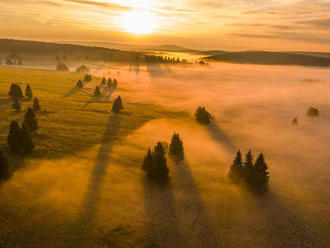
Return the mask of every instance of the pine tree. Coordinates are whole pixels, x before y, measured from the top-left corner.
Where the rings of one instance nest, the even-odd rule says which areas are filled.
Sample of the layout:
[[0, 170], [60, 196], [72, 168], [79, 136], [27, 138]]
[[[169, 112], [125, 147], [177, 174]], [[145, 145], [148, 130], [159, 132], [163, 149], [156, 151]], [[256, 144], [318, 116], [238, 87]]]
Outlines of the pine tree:
[[33, 145], [32, 139], [27, 130], [26, 126], [23, 124], [22, 123], [21, 134], [21, 139], [22, 153], [27, 154], [32, 152], [34, 148], [34, 143]]
[[113, 86], [111, 78], [109, 78], [107, 84], [108, 88], [111, 88], [109, 89], [113, 88]]
[[34, 131], [38, 128], [38, 123], [34, 112], [32, 108], [28, 108], [28, 109], [24, 117], [24, 123], [25, 127], [29, 130]]
[[25, 91], [25, 96], [29, 98], [30, 99], [32, 99], [33, 95], [32, 90], [29, 84], [27, 84]]
[[118, 85], [117, 79], [114, 79], [113, 84], [113, 89], [117, 89]]
[[10, 123], [10, 125], [8, 137], [7, 139], [10, 150], [15, 153], [19, 153], [21, 149], [20, 136], [21, 131], [18, 123], [16, 120], [12, 120]]
[[16, 112], [19, 112], [21, 109], [21, 104], [17, 98], [16, 99], [15, 97], [14, 102], [12, 106], [12, 108], [16, 110]]
[[78, 81], [76, 86], [79, 88], [83, 88], [83, 84], [82, 80], [80, 80]]
[[150, 149], [149, 147], [147, 154], [144, 158], [142, 168], [147, 174], [148, 176], [152, 176], [153, 160], [152, 154]]
[[254, 174], [254, 178], [253, 185], [255, 190], [263, 192], [268, 190], [269, 175], [268, 168], [268, 167], [265, 161], [263, 153], [260, 153], [260, 154], [257, 159], [254, 166], [255, 169]]
[[196, 121], [200, 123], [201, 124], [207, 125], [211, 123], [212, 119], [212, 117], [210, 113], [204, 108], [206, 107], [203, 107], [199, 106], [196, 111], [195, 114]]
[[184, 159], [184, 150], [183, 143], [179, 135], [180, 134], [174, 133], [172, 137], [171, 143], [169, 149], [169, 155], [173, 158], [178, 161], [180, 161]]
[[158, 180], [156, 181], [161, 181], [165, 180], [168, 176], [169, 170], [167, 166], [167, 161], [165, 157], [165, 152], [161, 142], [158, 142], [154, 149], [152, 156], [153, 156], [153, 162], [154, 162], [153, 166], [152, 175], [153, 179]]
[[96, 88], [94, 94], [95, 97], [100, 97], [101, 96], [101, 92], [100, 91], [99, 86], [96, 86]]
[[0, 149], [0, 181], [8, 178], [9, 176], [9, 168], [10, 170], [9, 164], [3, 152]]
[[103, 77], [101, 83], [103, 85], [107, 84], [106, 83], [106, 81], [105, 77]]
[[236, 155], [236, 156], [235, 160], [234, 160], [229, 172], [229, 178], [234, 182], [239, 182], [243, 180], [244, 180], [244, 173], [243, 169], [242, 156], [240, 151], [238, 151]]
[[246, 155], [246, 159], [244, 163], [244, 176], [245, 180], [248, 184], [252, 184], [254, 179], [254, 172], [253, 157], [252, 152], [250, 149]]
[[40, 104], [39, 103], [38, 98], [34, 98], [33, 107], [33, 111], [35, 111], [36, 112], [41, 110]]
[[124, 109], [121, 97], [119, 96], [114, 100], [112, 108], [112, 112], [117, 113], [118, 113], [123, 109]]
[[21, 87], [16, 83], [12, 83], [10, 87], [9, 96], [13, 98], [13, 99], [18, 98], [18, 99], [23, 98], [23, 93]]

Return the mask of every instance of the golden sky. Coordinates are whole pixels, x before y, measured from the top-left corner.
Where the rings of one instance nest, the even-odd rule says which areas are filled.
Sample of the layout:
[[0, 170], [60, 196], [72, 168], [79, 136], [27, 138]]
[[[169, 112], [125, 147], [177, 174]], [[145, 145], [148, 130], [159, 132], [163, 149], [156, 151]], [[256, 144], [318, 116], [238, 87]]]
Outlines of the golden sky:
[[156, 45], [175, 44], [191, 48], [237, 50], [253, 49], [330, 51], [330, 0], [39, 0], [0, 0], [0, 30], [1, 38], [13, 38], [58, 41], [105, 41], [112, 42]]

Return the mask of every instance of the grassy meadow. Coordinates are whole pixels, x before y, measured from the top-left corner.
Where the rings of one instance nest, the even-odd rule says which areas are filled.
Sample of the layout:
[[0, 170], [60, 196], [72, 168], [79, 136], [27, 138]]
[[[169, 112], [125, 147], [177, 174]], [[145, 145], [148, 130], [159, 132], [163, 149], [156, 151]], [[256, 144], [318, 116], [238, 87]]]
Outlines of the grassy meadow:
[[[0, 247], [41, 248], [85, 247], [132, 248], [197, 248], [236, 247], [240, 248], [271, 247], [327, 247], [330, 242], [330, 210], [330, 178], [328, 146], [330, 139], [330, 125], [329, 96], [323, 93], [329, 91], [329, 69], [299, 67], [214, 64], [209, 67], [195, 66], [147, 66], [131, 72], [127, 66], [109, 64], [92, 70], [93, 80], [79, 90], [74, 87], [84, 75], [75, 73], [9, 67], [0, 67], [0, 145], [12, 166], [12, 177], [0, 186]], [[32, 136], [36, 150], [29, 156], [17, 157], [8, 150], [7, 141], [9, 122], [13, 119], [22, 120], [26, 109], [32, 105], [32, 101], [23, 100], [21, 112], [17, 113], [11, 108], [12, 102], [8, 97], [9, 83], [22, 81], [30, 85], [41, 106], [41, 112], [37, 114], [40, 128]], [[230, 182], [226, 176], [237, 149], [241, 149], [244, 153], [251, 148], [256, 156], [258, 152], [264, 152], [270, 168], [270, 192], [264, 196], [257, 196]], [[157, 141], [169, 141], [175, 131], [183, 138], [186, 160], [178, 165], [169, 159], [170, 179], [166, 185], [158, 185], [147, 180], [141, 168], [142, 159], [148, 147], [153, 147]], [[103, 98], [92, 97], [94, 89], [104, 76], [117, 75], [119, 88], [113, 93], [105, 92]], [[217, 121], [208, 128], [196, 123], [193, 117], [194, 110], [200, 105], [206, 105]], [[118, 95], [122, 96], [125, 110], [116, 116], [111, 111], [112, 101]], [[314, 120], [308, 119], [304, 112], [312, 105], [321, 109], [321, 118]], [[292, 127], [291, 122], [296, 115], [300, 120], [297, 128]]]

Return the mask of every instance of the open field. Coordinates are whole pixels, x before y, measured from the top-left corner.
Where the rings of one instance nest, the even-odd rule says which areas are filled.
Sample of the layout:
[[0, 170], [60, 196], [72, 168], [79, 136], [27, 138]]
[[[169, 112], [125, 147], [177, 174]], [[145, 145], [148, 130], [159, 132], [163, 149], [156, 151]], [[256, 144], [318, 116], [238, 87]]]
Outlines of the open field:
[[[5, 152], [12, 166], [13, 176], [0, 186], [0, 247], [40, 248], [85, 247], [154, 248], [247, 247], [328, 247], [330, 242], [330, 169], [329, 165], [330, 119], [330, 70], [314, 67], [213, 64], [209, 67], [195, 66], [145, 66], [136, 71], [130, 71], [128, 66], [109, 64], [93, 69], [92, 73], [97, 77], [117, 75], [120, 89], [100, 99], [95, 99], [91, 94], [101, 78], [95, 78], [81, 90], [74, 89], [76, 82], [84, 76], [75, 73], [0, 67], [0, 146]], [[7, 96], [10, 83], [15, 81], [29, 83], [41, 104], [42, 112], [37, 115], [40, 127], [33, 137], [36, 148], [33, 154], [24, 158], [18, 158], [8, 151], [6, 140], [10, 119], [22, 119], [24, 112], [16, 113], [11, 108], [12, 101]], [[270, 191], [265, 197], [256, 196], [233, 184], [226, 177], [235, 153], [239, 148], [244, 152], [251, 148], [255, 154], [263, 151], [270, 168]], [[147, 149], [160, 140], [169, 142], [174, 131], [179, 132], [185, 145], [186, 159], [181, 165], [169, 160], [170, 180], [166, 185], [160, 186], [147, 181], [141, 169], [141, 163]], [[205, 105], [217, 121], [210, 127], [199, 126], [192, 117], [198, 105]], [[125, 109], [120, 115], [111, 114], [112, 100], [118, 95], [122, 96]], [[306, 116], [306, 110], [312, 106], [319, 108], [322, 114], [319, 118], [311, 119]], [[292, 127], [291, 122], [295, 116], [299, 119], [299, 127]], [[33, 102], [23, 101], [23, 111]]]

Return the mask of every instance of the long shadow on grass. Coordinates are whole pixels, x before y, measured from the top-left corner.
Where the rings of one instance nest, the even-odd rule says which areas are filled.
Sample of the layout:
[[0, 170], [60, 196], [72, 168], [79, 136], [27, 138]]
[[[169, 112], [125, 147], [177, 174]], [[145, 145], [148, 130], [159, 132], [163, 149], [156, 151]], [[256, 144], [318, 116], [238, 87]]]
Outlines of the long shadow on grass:
[[62, 98], [66, 98], [71, 96], [76, 93], [76, 92], [80, 90], [80, 88], [76, 86], [74, 87], [65, 94]]
[[224, 145], [226, 149], [230, 152], [235, 152], [237, 149], [235, 145], [222, 129], [216, 124], [212, 124], [208, 126], [207, 125], [207, 130], [212, 139], [213, 139], [223, 145]]
[[98, 97], [94, 96], [89, 99], [82, 107], [82, 109], [84, 109], [88, 106], [94, 102], [98, 102], [97, 103], [104, 101], [102, 102], [109, 102], [109, 99], [110, 101], [112, 95], [115, 91], [116, 90], [104, 89], [104, 96]]
[[[266, 195], [257, 197], [256, 202], [259, 213], [266, 221], [267, 225], [265, 231], [262, 235], [266, 237], [266, 247], [290, 248], [293, 247], [326, 247], [325, 240], [325, 236], [321, 237], [316, 235], [322, 235], [315, 227], [300, 217], [298, 213], [295, 212], [283, 203], [279, 196], [278, 196], [270, 192]], [[323, 236], [329, 233], [323, 231]]]
[[155, 63], [156, 64], [147, 64], [147, 72], [149, 73], [150, 77], [154, 78], [157, 77], [162, 77], [170, 73], [171, 71], [168, 66], [166, 69], [163, 69], [160, 65]]
[[171, 182], [169, 181], [165, 183], [160, 184], [153, 182], [146, 178], [144, 182], [144, 195], [145, 209], [148, 220], [149, 227], [148, 234], [148, 239], [150, 240], [150, 244], [146, 245], [146, 247], [156, 248], [160, 247], [165, 248], [186, 248], [180, 233], [176, 210], [176, 206], [173, 192]]
[[208, 214], [207, 209], [200, 194], [197, 186], [194, 179], [190, 168], [186, 161], [180, 163], [176, 163], [174, 170], [174, 175], [178, 181], [178, 185], [180, 185], [186, 194], [181, 195], [182, 200], [178, 200], [178, 205], [181, 209], [180, 214], [180, 219], [183, 225], [182, 227], [184, 231], [185, 239], [188, 245], [187, 247], [194, 248], [198, 248], [219, 247], [220, 240], [217, 234], [215, 225]]

